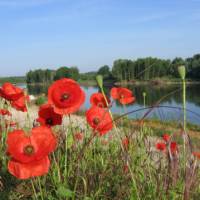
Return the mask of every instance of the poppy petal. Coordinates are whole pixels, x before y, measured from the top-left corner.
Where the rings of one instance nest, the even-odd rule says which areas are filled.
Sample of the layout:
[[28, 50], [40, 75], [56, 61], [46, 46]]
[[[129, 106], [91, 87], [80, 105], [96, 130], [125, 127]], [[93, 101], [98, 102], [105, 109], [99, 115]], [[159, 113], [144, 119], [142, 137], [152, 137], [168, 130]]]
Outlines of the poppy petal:
[[87, 121], [92, 128], [100, 133], [100, 137], [101, 136], [105, 134], [113, 128], [112, 117], [111, 119], [110, 113], [106, 110], [102, 108], [94, 106], [93, 105], [86, 113], [86, 117]]
[[85, 100], [85, 94], [83, 90], [81, 88], [75, 81], [71, 79], [64, 78], [55, 82], [49, 87], [48, 94], [48, 103], [53, 105], [54, 106], [54, 110], [56, 113], [63, 114], [69, 114], [77, 111], [84, 102]]
[[38, 176], [41, 176], [47, 174], [49, 170], [50, 165], [50, 161], [48, 157], [49, 156], [47, 156], [40, 160], [27, 163], [21, 163], [17, 161], [13, 160], [10, 160], [8, 163], [8, 170], [11, 174], [19, 179], [26, 179]]

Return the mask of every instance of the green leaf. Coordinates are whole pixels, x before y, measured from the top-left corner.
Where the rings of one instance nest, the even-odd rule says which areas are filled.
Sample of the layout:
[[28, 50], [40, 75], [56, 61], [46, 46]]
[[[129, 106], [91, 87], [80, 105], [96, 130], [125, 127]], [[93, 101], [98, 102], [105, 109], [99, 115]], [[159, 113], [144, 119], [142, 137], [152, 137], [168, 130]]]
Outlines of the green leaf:
[[67, 147], [69, 150], [72, 146], [74, 142], [74, 140], [72, 134], [70, 134], [69, 136], [68, 134], [67, 141]]
[[69, 189], [65, 188], [62, 184], [58, 189], [57, 191], [57, 195], [60, 197], [71, 198], [74, 196], [74, 192]]

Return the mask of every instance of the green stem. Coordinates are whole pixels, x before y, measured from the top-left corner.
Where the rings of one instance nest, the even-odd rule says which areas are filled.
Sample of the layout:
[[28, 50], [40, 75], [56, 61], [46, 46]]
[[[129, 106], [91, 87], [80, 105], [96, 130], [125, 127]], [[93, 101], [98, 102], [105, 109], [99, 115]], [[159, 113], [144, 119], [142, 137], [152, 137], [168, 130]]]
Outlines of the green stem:
[[37, 200], [37, 198], [38, 200], [37, 195], [34, 184], [32, 179], [31, 178], [31, 183], [34, 194], [35, 199]]
[[65, 149], [66, 153], [65, 151], [65, 157], [64, 170], [64, 179], [66, 182], [67, 178], [67, 158], [68, 160], [67, 156], [67, 152], [68, 144], [67, 139], [68, 135], [66, 130], [65, 137]]
[[[125, 152], [123, 145], [121, 141], [121, 138], [119, 132], [118, 134], [118, 130], [114, 121], [113, 115], [112, 114], [109, 108], [109, 105], [104, 91], [103, 87], [100, 87], [102, 93], [106, 102], [108, 109], [110, 115], [113, 122], [114, 127], [115, 131], [116, 132], [118, 137], [120, 141], [120, 145], [123, 152]], [[138, 192], [136, 180], [135, 181], [134, 175], [131, 168], [130, 163], [127, 159], [127, 164], [130, 172], [132, 181], [135, 188], [136, 193], [137, 197], [138, 200], [140, 200], [139, 194]]]
[[53, 151], [53, 159], [57, 168], [58, 174], [59, 183], [60, 181], [61, 183], [61, 179], [60, 168], [55, 156], [55, 153]]
[[43, 195], [43, 191], [42, 190], [40, 178], [38, 176], [38, 182], [40, 190], [41, 199], [44, 200]]
[[185, 133], [186, 130], [186, 83], [184, 78], [183, 83], [183, 127]]

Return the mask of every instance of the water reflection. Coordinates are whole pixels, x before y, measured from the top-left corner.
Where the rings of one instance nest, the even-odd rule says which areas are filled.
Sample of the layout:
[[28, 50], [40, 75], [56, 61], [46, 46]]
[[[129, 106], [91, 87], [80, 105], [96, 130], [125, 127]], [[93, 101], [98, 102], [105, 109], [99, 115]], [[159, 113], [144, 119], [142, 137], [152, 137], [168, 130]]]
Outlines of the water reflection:
[[[136, 97], [136, 102], [127, 106], [125, 108], [120, 104], [118, 102], [114, 102], [111, 110], [115, 113], [121, 114], [125, 112], [129, 112], [138, 109], [143, 108], [143, 97], [142, 93], [146, 91], [146, 106], [151, 106], [160, 100], [162, 100], [158, 105], [166, 106], [181, 107], [182, 101], [182, 94], [180, 85], [168, 86], [163, 87], [148, 85], [141, 86], [128, 86], [129, 89], [131, 89]], [[189, 85], [186, 92], [187, 96], [186, 103], [188, 109], [196, 113], [200, 113], [200, 100], [199, 85]], [[147, 116], [150, 117], [158, 118], [162, 120], [172, 120], [181, 121], [182, 117], [182, 113], [181, 110], [168, 108], [160, 108], [156, 109]], [[29, 94], [37, 95], [43, 93], [47, 93], [48, 85], [28, 85], [27, 87]], [[90, 87], [82, 86], [86, 94], [86, 100], [83, 109], [88, 109], [90, 106], [89, 98], [92, 93], [99, 91], [98, 87]], [[187, 117], [188, 121], [196, 124], [200, 124], [200, 118], [194, 114], [187, 112]], [[139, 111], [136, 113], [130, 114], [129, 117], [134, 118], [141, 118], [147, 111]], [[105, 92], [109, 97], [109, 92], [112, 86], [107, 86], [109, 87], [105, 87]]]
[[45, 84], [40, 84], [42, 85], [27, 85], [28, 93], [34, 95], [38, 95], [43, 93], [47, 94], [48, 89], [49, 85]]

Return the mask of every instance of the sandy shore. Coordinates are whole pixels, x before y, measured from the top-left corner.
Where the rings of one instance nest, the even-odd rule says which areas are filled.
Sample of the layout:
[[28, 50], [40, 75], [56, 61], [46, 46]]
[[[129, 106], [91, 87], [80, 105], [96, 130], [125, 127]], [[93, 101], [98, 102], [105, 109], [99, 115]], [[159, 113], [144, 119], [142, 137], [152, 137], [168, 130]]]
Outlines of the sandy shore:
[[[38, 117], [38, 113], [39, 107], [35, 105], [31, 105], [33, 106], [29, 107], [28, 112], [29, 113], [25, 112], [18, 111], [12, 108], [10, 111], [12, 114], [12, 121], [16, 122], [18, 125], [18, 126], [22, 128], [25, 127], [29, 120], [30, 118], [31, 122], [31, 123], [35, 123], [34, 122]], [[75, 127], [78, 126], [78, 127], [83, 129], [86, 125], [86, 122], [85, 117], [76, 115], [70, 115], [70, 119], [69, 116], [65, 116], [63, 119], [63, 122], [64, 126], [69, 126], [67, 125], [71, 124]]]

